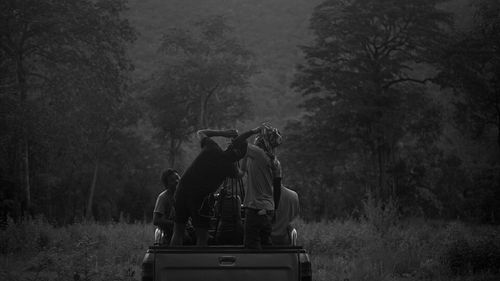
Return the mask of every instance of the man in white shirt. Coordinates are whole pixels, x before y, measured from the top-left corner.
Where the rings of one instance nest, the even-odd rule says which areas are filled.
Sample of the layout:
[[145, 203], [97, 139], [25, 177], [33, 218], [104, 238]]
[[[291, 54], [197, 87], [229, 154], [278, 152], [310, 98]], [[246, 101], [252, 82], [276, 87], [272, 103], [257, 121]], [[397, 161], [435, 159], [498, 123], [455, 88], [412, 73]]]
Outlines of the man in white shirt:
[[245, 214], [244, 239], [244, 247], [252, 249], [261, 249], [263, 245], [272, 245], [271, 234], [275, 209], [279, 206], [279, 201], [281, 190], [281, 165], [275, 155], [275, 149], [281, 142], [281, 136], [278, 130], [270, 127], [262, 127], [260, 132], [255, 141], [255, 144], [249, 144], [247, 150], [242, 167], [247, 174], [247, 189], [244, 200]]
[[161, 178], [161, 182], [165, 190], [158, 195], [153, 213], [153, 224], [159, 228], [163, 232], [163, 236], [158, 243], [163, 244], [168, 244], [172, 236], [174, 222], [173, 220], [175, 212], [174, 209], [174, 194], [180, 177], [177, 171], [173, 169], [167, 169], [162, 173]]
[[290, 234], [293, 228], [291, 224], [294, 220], [298, 218], [299, 212], [299, 201], [298, 194], [294, 191], [282, 185], [281, 189], [281, 193], [279, 206], [276, 212], [276, 216], [274, 224], [273, 222], [272, 233], [271, 237], [274, 245], [291, 245], [292, 241]]

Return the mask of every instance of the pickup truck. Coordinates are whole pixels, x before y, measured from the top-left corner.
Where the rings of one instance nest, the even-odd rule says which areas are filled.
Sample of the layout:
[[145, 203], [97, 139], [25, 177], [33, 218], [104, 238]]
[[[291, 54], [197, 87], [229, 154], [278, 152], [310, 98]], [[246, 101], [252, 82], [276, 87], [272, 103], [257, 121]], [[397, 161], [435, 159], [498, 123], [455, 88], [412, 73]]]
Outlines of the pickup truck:
[[277, 281], [308, 281], [312, 280], [311, 263], [306, 250], [299, 246], [269, 246], [259, 250], [246, 249], [241, 246], [211, 246], [203, 247], [189, 246], [171, 247], [154, 245], [149, 247], [143, 260], [142, 267], [142, 281], [231, 281], [235, 280], [242, 281], [264, 281], [268, 280]]
[[[247, 249], [242, 246], [216, 245], [210, 245], [205, 247], [187, 246], [174, 247], [163, 245], [164, 235], [158, 228], [155, 233], [155, 244], [148, 249], [144, 257], [142, 265], [142, 281], [247, 281], [312, 281], [311, 264], [308, 253], [301, 246], [297, 246], [297, 231], [293, 228], [290, 233], [291, 246], [263, 246], [262, 250]], [[216, 220], [213, 220], [211, 226], [211, 236], [215, 238]]]

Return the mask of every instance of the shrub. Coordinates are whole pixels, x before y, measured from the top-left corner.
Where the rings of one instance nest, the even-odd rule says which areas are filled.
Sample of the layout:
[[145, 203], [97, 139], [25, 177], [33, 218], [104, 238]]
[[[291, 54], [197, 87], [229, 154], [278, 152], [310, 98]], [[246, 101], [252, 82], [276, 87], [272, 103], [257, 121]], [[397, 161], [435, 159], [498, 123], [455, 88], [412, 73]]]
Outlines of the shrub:
[[374, 230], [384, 236], [389, 230], [389, 229], [397, 224], [399, 219], [398, 205], [396, 201], [390, 198], [386, 201], [377, 200], [372, 197], [369, 192], [367, 199], [363, 201], [363, 218]]
[[500, 248], [498, 244], [498, 237], [476, 237], [471, 240], [460, 239], [453, 241], [447, 245], [442, 256], [442, 262], [446, 265], [453, 275], [460, 275], [460, 276], [485, 273], [491, 273], [495, 274], [500, 273]]
[[71, 280], [75, 279], [86, 280], [138, 280], [140, 276], [140, 267], [145, 250], [153, 240], [153, 229], [150, 225], [121, 223], [111, 224], [100, 224], [93, 222], [84, 222], [58, 228], [54, 227], [41, 218], [33, 220], [25, 220], [19, 223], [9, 222], [6, 228], [0, 232], [0, 245], [1, 249], [0, 264], [0, 280]]
[[[447, 280], [462, 281], [483, 280], [488, 281], [499, 280], [500, 242], [499, 228], [492, 226], [468, 226], [459, 222], [448, 223], [419, 220], [402, 221], [385, 228], [383, 236], [369, 220], [324, 221], [307, 223], [300, 220], [295, 225], [298, 232], [299, 244], [303, 245], [310, 253], [315, 281], [332, 280]], [[77, 277], [81, 280], [140, 280], [140, 267], [145, 250], [153, 241], [153, 229], [152, 225], [119, 223], [103, 224], [92, 222], [84, 222], [57, 228], [39, 218], [34, 220], [28, 220], [15, 224], [11, 222], [0, 234], [0, 280], [73, 280]]]

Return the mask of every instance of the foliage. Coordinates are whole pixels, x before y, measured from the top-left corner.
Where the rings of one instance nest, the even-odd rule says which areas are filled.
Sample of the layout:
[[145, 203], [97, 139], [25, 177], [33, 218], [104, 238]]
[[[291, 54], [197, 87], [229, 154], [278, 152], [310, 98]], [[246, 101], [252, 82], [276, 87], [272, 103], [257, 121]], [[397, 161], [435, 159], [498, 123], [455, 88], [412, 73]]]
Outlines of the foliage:
[[[293, 119], [284, 131], [285, 139], [281, 157], [284, 170], [284, 182], [300, 192], [303, 215], [307, 221], [349, 217], [363, 219], [367, 213], [363, 201], [369, 191], [374, 199], [372, 206], [380, 206], [389, 198], [397, 199], [400, 217], [417, 216], [498, 222], [499, 174], [495, 100], [497, 91], [498, 3], [488, 0], [474, 0], [474, 6], [467, 6], [468, 0], [440, 1], [325, 1], [311, 14], [320, 1], [280, 0], [251, 4], [235, 0], [195, 1], [130, 1], [130, 8], [123, 0], [33, 1], [8, 0], [0, 2], [0, 183], [0, 224], [6, 223], [6, 213], [18, 218], [28, 210], [45, 214], [49, 221], [64, 225], [87, 215], [101, 221], [118, 220], [121, 216], [128, 221], [149, 219], [159, 189], [158, 176], [165, 165], [176, 166], [181, 170], [199, 148], [190, 142], [191, 133], [201, 126], [235, 126], [241, 130], [251, 123], [267, 121], [280, 126]], [[450, 16], [435, 7], [434, 2], [450, 11], [462, 5], [455, 27], [471, 28], [459, 33], [449, 27]], [[233, 85], [210, 94], [199, 89], [212, 89], [220, 80]], [[304, 45], [306, 57], [302, 58], [296, 45]], [[467, 16], [474, 14], [473, 24], [468, 26]], [[311, 30], [307, 30], [307, 19], [311, 16]], [[298, 108], [301, 93], [306, 101]], [[439, 71], [438, 79], [430, 79]]]
[[433, 107], [425, 96], [421, 88], [416, 87], [408, 82], [423, 82], [413, 77], [412, 68], [415, 63], [427, 61], [433, 45], [439, 44], [439, 38], [444, 35], [440, 25], [448, 23], [448, 15], [435, 9], [435, 1], [417, 1], [413, 3], [386, 1], [349, 1], [345, 2], [327, 1], [317, 7], [310, 26], [315, 31], [316, 37], [314, 46], [302, 48], [306, 54], [307, 64], [299, 68], [300, 72], [297, 76], [294, 86], [304, 94], [307, 99], [303, 106], [311, 115], [304, 119], [305, 132], [311, 138], [303, 143], [316, 140], [313, 147], [322, 149], [322, 155], [338, 162], [326, 170], [338, 166], [367, 175], [361, 181], [371, 189], [379, 199], [394, 193], [390, 191], [386, 172], [395, 161], [402, 147], [410, 145], [414, 142], [430, 142], [439, 131], [438, 109]]
[[[495, 280], [498, 276], [498, 250], [497, 246], [499, 242], [497, 227], [472, 226], [457, 222], [422, 221], [418, 220], [401, 221], [396, 225], [391, 226], [383, 236], [374, 228], [368, 222], [340, 221], [308, 223], [302, 222], [297, 225], [299, 236], [299, 241], [311, 254], [314, 280], [472, 280]], [[453, 271], [454, 263], [462, 267], [465, 271], [458, 273]], [[456, 245], [471, 245], [471, 251], [467, 252], [464, 247], [470, 247]], [[477, 271], [468, 271], [474, 263]]]
[[113, 224], [103, 225], [95, 223], [82, 223], [59, 228], [55, 228], [42, 219], [35, 219], [16, 224], [10, 222], [6, 229], [1, 232], [0, 239], [2, 247], [1, 252], [2, 271], [0, 273], [7, 280], [111, 280], [140, 280], [140, 264], [144, 250], [147, 246], [153, 230], [151, 226], [141, 224], [133, 225], [121, 222]]
[[176, 157], [182, 143], [188, 140], [191, 133], [201, 128], [234, 125], [236, 121], [244, 119], [249, 112], [248, 101], [245, 90], [248, 84], [248, 79], [254, 72], [251, 62], [251, 53], [242, 46], [233, 36], [225, 18], [221, 16], [213, 16], [194, 22], [189, 29], [170, 29], [163, 37], [159, 50], [162, 62], [159, 68], [146, 83], [148, 94], [148, 103], [151, 109], [151, 116], [152, 124], [158, 128], [158, 138], [162, 143], [167, 139], [170, 143], [169, 149], [170, 165], [174, 166]]
[[[123, 196], [120, 190], [114, 188], [121, 178], [151, 173], [150, 167], [156, 164], [154, 160], [140, 168], [129, 166], [141, 162], [140, 157], [151, 157], [153, 148], [145, 154], [136, 153], [148, 144], [136, 137], [130, 128], [136, 123], [139, 114], [136, 102], [128, 93], [129, 76], [132, 66], [126, 52], [128, 46], [135, 38], [135, 32], [121, 14], [126, 8], [125, 2], [120, 0], [86, 1], [27, 1], [7, 0], [0, 3], [2, 27], [0, 31], [0, 48], [2, 80], [0, 85], [2, 110], [0, 121], [2, 127], [1, 148], [1, 185], [9, 187], [2, 197], [0, 217], [3, 223], [7, 214], [17, 217], [23, 212], [45, 213], [50, 219], [63, 223], [72, 222], [76, 217], [93, 216], [93, 212], [107, 213], [101, 218], [119, 217], [119, 210], [115, 210], [117, 198]], [[129, 183], [144, 185], [143, 178], [138, 177]], [[125, 146], [133, 149], [124, 150]]]
[[[444, 131], [449, 131], [450, 121], [448, 117], [446, 100], [435, 93], [435, 83], [441, 83], [445, 72], [453, 82], [461, 77], [455, 74], [463, 68], [454, 65], [435, 77], [436, 69], [447, 63], [468, 63], [457, 57], [450, 57], [448, 62], [441, 60], [447, 51], [452, 24], [451, 14], [437, 8], [441, 1], [325, 1], [316, 8], [310, 23], [316, 38], [311, 45], [302, 47], [307, 62], [299, 66], [293, 87], [305, 96], [302, 106], [306, 113], [301, 120], [289, 122], [287, 129], [288, 137], [284, 153], [285, 173], [301, 194], [307, 219], [361, 216], [362, 200], [368, 192], [374, 198], [375, 206], [391, 198], [399, 202], [398, 212], [404, 216], [415, 216], [482, 219], [490, 213], [490, 221], [495, 221], [497, 212], [484, 200], [484, 208], [474, 214], [468, 214], [474, 207], [466, 207], [471, 202], [478, 202], [473, 196], [481, 196], [483, 183], [488, 182], [493, 186], [499, 186], [496, 177], [486, 171], [498, 171], [493, 161], [480, 167], [472, 167], [449, 143]], [[478, 48], [473, 51], [482, 54], [485, 61], [492, 56]], [[487, 73], [479, 73], [476, 78], [490, 77]], [[489, 178], [483, 181], [476, 173]], [[490, 158], [494, 159], [498, 153], [494, 152]], [[472, 106], [473, 102], [463, 101]], [[470, 83], [462, 79], [460, 83]], [[492, 189], [490, 195], [496, 194]], [[461, 116], [469, 120], [469, 116]]]
[[[303, 245], [310, 255], [313, 269], [313, 280], [441, 280], [498, 280], [499, 234], [499, 227], [466, 225], [459, 222], [415, 221], [401, 221], [398, 225], [392, 226], [384, 236], [365, 222], [358, 222], [354, 220], [307, 223], [303, 221], [297, 222], [296, 226], [299, 236], [299, 245]], [[91, 280], [139, 280], [141, 262], [146, 249], [153, 241], [153, 226], [143, 224], [127, 224], [122, 222], [109, 224], [89, 223], [78, 223], [62, 227], [54, 227], [41, 218], [15, 223], [10, 221], [6, 228], [0, 231], [0, 278], [7, 280], [72, 280], [77, 274], [80, 279]], [[461, 272], [453, 271], [460, 267]]]
[[[453, 127], [457, 132], [462, 141], [454, 145], [456, 150], [465, 148], [465, 152], [460, 155], [461, 165], [468, 176], [468, 180], [471, 184], [462, 189], [463, 198], [462, 205], [465, 217], [474, 217], [484, 221], [496, 222], [500, 211], [493, 202], [498, 200], [500, 195], [498, 187], [500, 183], [498, 175], [500, 171], [499, 161], [500, 157], [500, 102], [499, 90], [500, 80], [499, 74], [500, 60], [499, 51], [500, 43], [500, 19], [499, 15], [500, 7], [497, 1], [483, 0], [472, 2], [473, 14], [473, 23], [467, 30], [454, 33], [451, 41], [442, 47], [441, 55], [442, 67], [437, 80], [444, 89], [450, 89], [454, 92], [451, 98]], [[450, 189], [449, 194], [453, 194]]]
[[395, 226], [398, 222], [399, 211], [398, 208], [398, 203], [393, 200], [395, 199], [389, 198], [386, 202], [376, 201], [369, 193], [367, 199], [363, 200], [363, 219], [366, 220], [366, 223], [372, 226], [375, 230], [383, 235], [388, 232], [391, 227]]
[[500, 66], [500, 18], [499, 14], [500, 8], [498, 1], [483, 0], [474, 2], [475, 13], [473, 25], [467, 32], [458, 33], [445, 48], [443, 56], [443, 69], [440, 75], [440, 81], [443, 86], [453, 88], [458, 97], [455, 101], [456, 110], [455, 117], [457, 125], [464, 132], [474, 138], [495, 133], [498, 146], [500, 147], [500, 96], [499, 92], [500, 82], [499, 72]]

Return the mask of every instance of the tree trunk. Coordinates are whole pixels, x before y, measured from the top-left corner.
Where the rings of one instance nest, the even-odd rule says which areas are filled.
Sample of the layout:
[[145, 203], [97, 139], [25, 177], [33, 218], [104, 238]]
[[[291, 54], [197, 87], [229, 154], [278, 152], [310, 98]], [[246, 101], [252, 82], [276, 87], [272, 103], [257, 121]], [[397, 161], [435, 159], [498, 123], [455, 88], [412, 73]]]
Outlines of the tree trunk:
[[200, 108], [200, 124], [201, 128], [207, 128], [208, 124], [207, 118], [208, 110], [208, 103], [212, 95], [215, 93], [219, 86], [219, 84], [218, 84], [208, 91], [207, 92], [206, 96], [202, 95], [201, 98], [200, 103], [201, 101]]
[[24, 165], [25, 167], [24, 172], [25, 170], [24, 176], [26, 195], [26, 209], [29, 215], [30, 214], [31, 214], [31, 199], [30, 178], [30, 173], [29, 152], [29, 145], [26, 137], [24, 140]]
[[497, 106], [497, 143], [500, 149], [500, 111]]
[[27, 87], [26, 74], [24, 69], [23, 60], [23, 54], [24, 53], [20, 52], [17, 57], [16, 64], [16, 73], [18, 86], [19, 96], [19, 102], [21, 109], [21, 126], [20, 131], [21, 137], [19, 142], [21, 149], [20, 161], [21, 161], [23, 169], [21, 169], [21, 182], [24, 183], [24, 187], [26, 196], [26, 211], [28, 214], [31, 213], [31, 199], [30, 180], [29, 173], [30, 175], [29, 164], [29, 150], [27, 126], [27, 118], [26, 114], [27, 110], [26, 106], [27, 92]]
[[208, 116], [207, 118], [208, 110], [208, 103], [210, 98], [213, 93], [214, 92], [210, 92], [206, 97], [204, 101], [203, 108], [203, 113], [204, 127], [206, 128], [208, 125]]
[[96, 184], [99, 166], [99, 160], [97, 157], [96, 160], [94, 170], [92, 183], [90, 189], [89, 197], [88, 199], [88, 203], [86, 211], [86, 219], [90, 219], [92, 216], [92, 212], [93, 200]]
[[175, 142], [175, 140], [172, 133], [170, 140], [170, 146], [169, 150], [170, 158], [170, 167], [173, 168], [175, 164], [176, 156], [177, 152]]
[[382, 144], [378, 143], [377, 153], [378, 163], [378, 189], [376, 194], [377, 200], [380, 200], [382, 198], [383, 194], [383, 184], [384, 180], [383, 169], [382, 150], [381, 145]]
[[205, 119], [206, 101], [205, 103], [204, 96], [201, 96], [200, 101], [200, 108], [199, 125], [199, 129], [203, 129], [206, 128]]

